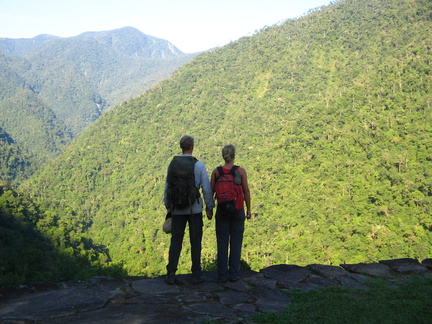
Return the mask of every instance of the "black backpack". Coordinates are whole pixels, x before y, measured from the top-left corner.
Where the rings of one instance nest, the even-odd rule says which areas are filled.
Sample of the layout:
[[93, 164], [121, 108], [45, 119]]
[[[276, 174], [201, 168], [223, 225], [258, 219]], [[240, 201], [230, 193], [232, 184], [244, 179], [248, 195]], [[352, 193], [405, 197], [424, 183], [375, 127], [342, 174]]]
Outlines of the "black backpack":
[[167, 179], [168, 185], [168, 201], [173, 208], [183, 208], [188, 206], [191, 207], [194, 202], [198, 200], [199, 196], [199, 191], [195, 184], [195, 176], [194, 172], [195, 164], [198, 160], [191, 156], [175, 156], [172, 160], [169, 166]]

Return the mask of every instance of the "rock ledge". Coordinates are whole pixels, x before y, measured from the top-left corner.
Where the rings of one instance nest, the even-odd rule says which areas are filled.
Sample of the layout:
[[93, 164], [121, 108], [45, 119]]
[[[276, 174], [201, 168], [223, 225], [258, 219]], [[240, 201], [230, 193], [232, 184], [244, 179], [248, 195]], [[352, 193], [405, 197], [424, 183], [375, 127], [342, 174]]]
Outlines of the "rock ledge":
[[231, 323], [247, 322], [249, 317], [257, 312], [282, 312], [289, 308], [290, 301], [287, 292], [294, 289], [310, 290], [334, 286], [343, 286], [355, 289], [369, 289], [364, 283], [370, 276], [394, 280], [403, 280], [410, 276], [424, 276], [432, 278], [432, 259], [426, 259], [421, 263], [414, 259], [406, 259], [386, 260], [370, 264], [344, 264], [339, 267], [315, 264], [304, 267], [284, 264], [271, 266], [260, 271], [242, 271], [242, 278], [237, 282], [216, 283], [216, 272], [204, 272], [204, 282], [193, 285], [191, 275], [177, 275], [177, 285], [166, 285], [163, 277], [150, 279], [139, 277], [128, 277], [120, 279], [97, 277], [85, 282], [69, 282], [57, 284], [38, 284], [10, 289], [0, 290], [0, 323], [174, 323], [196, 323], [206, 319]]

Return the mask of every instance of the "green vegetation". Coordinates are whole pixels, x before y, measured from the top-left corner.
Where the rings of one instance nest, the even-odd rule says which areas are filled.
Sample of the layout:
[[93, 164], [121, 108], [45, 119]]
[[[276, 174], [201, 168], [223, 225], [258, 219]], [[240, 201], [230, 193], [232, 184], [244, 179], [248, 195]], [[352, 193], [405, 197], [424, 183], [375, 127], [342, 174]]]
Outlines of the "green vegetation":
[[23, 57], [32, 63], [31, 68], [24, 73], [39, 95], [53, 110], [56, 116], [65, 121], [75, 137], [80, 134], [100, 116], [103, 111], [116, 104], [142, 93], [157, 82], [171, 75], [172, 72], [195, 56], [191, 54], [184, 54], [167, 41], [148, 36], [131, 27], [126, 27], [112, 31], [100, 32], [89, 32], [73, 37], [52, 39], [26, 53]]
[[[72, 255], [100, 265], [123, 264], [128, 274], [153, 276], [165, 273], [169, 236], [163, 233], [161, 228], [165, 213], [162, 201], [166, 168], [173, 155], [180, 154], [179, 138], [186, 133], [194, 135], [197, 141], [194, 155], [207, 164], [208, 172], [221, 163], [220, 149], [231, 142], [237, 149], [237, 163], [246, 168], [249, 177], [254, 218], [247, 222], [243, 254], [244, 262], [254, 270], [280, 263], [304, 265], [313, 263], [332, 264], [367, 262], [402, 257], [424, 259], [432, 255], [432, 168], [431, 57], [430, 44], [432, 8], [428, 0], [378, 0], [358, 1], [344, 0], [311, 12], [307, 15], [263, 30], [252, 36], [199, 56], [179, 69], [174, 75], [137, 98], [129, 100], [105, 113], [49, 165], [40, 170], [19, 188], [20, 195], [27, 195], [42, 211], [37, 229], [48, 237], [53, 248], [67, 249]], [[210, 268], [216, 255], [213, 221], [204, 221], [203, 263]], [[183, 256], [179, 272], [190, 272], [190, 262]], [[186, 243], [183, 253], [187, 256], [189, 247]]]
[[[106, 247], [113, 261], [123, 260], [130, 274], [156, 275], [164, 272], [168, 237], [159, 230], [164, 215], [162, 196], [166, 166], [172, 155], [178, 153], [178, 140], [186, 132], [197, 137], [196, 156], [207, 164], [209, 171], [220, 163], [220, 148], [231, 141], [238, 149], [238, 163], [248, 170], [256, 216], [246, 228], [244, 259], [254, 270], [275, 263], [305, 264], [310, 263], [336, 264], [373, 261], [398, 257], [425, 258], [431, 254], [431, 169], [430, 52], [427, 42], [431, 28], [430, 9], [425, 1], [369, 1], [365, 4], [342, 1], [296, 20], [292, 20], [198, 57], [178, 71], [173, 78], [163, 82], [142, 96], [127, 102], [104, 115], [55, 162], [35, 176], [27, 187], [38, 202], [68, 225], [75, 237], [87, 237]], [[206, 222], [203, 258], [210, 261], [215, 257], [214, 233], [210, 222]], [[186, 262], [181, 271], [190, 271]]]
[[[8, 57], [0, 53], [0, 127], [5, 135], [4, 140], [0, 142], [0, 155], [3, 162], [0, 166], [2, 175], [0, 179], [9, 181], [20, 182], [58, 154], [71, 140], [71, 135], [63, 122], [56, 118], [55, 114], [31, 88], [21, 76], [18, 70], [26, 69], [28, 64], [23, 60], [19, 58]], [[26, 161], [22, 163], [17, 161]]]
[[430, 323], [432, 319], [431, 299], [432, 289], [432, 280], [423, 278], [412, 278], [405, 282], [395, 282], [391, 285], [375, 280], [369, 282], [370, 290], [352, 290], [345, 288], [327, 288], [315, 291], [298, 291], [290, 293], [291, 303], [289, 309], [285, 313], [271, 314], [258, 314], [253, 317], [254, 322], [259, 323], [347, 323]]
[[142, 93], [157, 82], [167, 77], [181, 65], [193, 58], [196, 54], [184, 54], [166, 41], [145, 35], [135, 29], [129, 27], [106, 32], [85, 33], [75, 37], [65, 38], [43, 35], [30, 39], [0, 39], [0, 126], [26, 154], [27, 165], [24, 171], [18, 170], [19, 175], [13, 175], [14, 169], [9, 167], [10, 177], [1, 179], [19, 183], [59, 154], [72, 139], [80, 134], [100, 116], [108, 108], [125, 100]]
[[21, 150], [14, 142], [12, 138], [0, 127], [0, 179], [7, 182], [11, 182], [18, 179], [23, 179], [26, 171], [31, 171], [31, 166], [24, 154]]
[[89, 254], [100, 247], [92, 246], [92, 242], [87, 242], [86, 249], [91, 252], [78, 254], [71, 244], [55, 245], [52, 238], [57, 236], [59, 231], [63, 236], [61, 224], [41, 212], [34, 203], [19, 194], [10, 187], [1, 185], [0, 191], [0, 287], [24, 284], [36, 282], [56, 282], [67, 280], [85, 279], [101, 274], [110, 275], [114, 277], [126, 275], [121, 263], [113, 263], [104, 266], [88, 258]]

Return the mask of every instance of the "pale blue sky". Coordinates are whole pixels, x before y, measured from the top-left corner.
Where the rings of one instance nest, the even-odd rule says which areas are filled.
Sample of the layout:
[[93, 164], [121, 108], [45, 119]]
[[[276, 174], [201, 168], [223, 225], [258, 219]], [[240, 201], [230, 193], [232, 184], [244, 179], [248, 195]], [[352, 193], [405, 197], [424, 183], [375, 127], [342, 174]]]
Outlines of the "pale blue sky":
[[87, 31], [102, 31], [115, 29], [127, 26], [132, 26], [149, 35], [168, 40], [181, 50], [188, 53], [206, 50], [218, 46], [222, 46], [241, 37], [250, 35], [265, 26], [270, 26], [286, 19], [300, 16], [310, 9], [330, 4], [330, 0], [216, 0], [212, 1], [204, 0], [51, 0], [0, 0], [0, 38], [29, 38], [42, 34], [49, 34], [64, 37], [75, 36]]

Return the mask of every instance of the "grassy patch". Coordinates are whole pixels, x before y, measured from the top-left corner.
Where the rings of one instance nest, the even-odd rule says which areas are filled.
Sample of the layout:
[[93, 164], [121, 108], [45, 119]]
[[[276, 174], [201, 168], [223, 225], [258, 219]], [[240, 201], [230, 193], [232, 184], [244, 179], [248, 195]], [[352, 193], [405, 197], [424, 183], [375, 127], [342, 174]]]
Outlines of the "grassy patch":
[[403, 282], [394, 282], [390, 283], [378, 280], [371, 280], [368, 285], [371, 289], [367, 291], [336, 287], [322, 289], [315, 291], [295, 291], [290, 293], [292, 303], [286, 312], [274, 314], [258, 314], [253, 317], [254, 321], [258, 323], [387, 323], [432, 323], [432, 279], [418, 278], [411, 278]]

